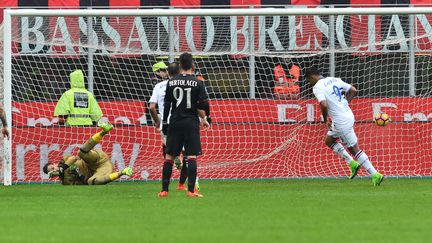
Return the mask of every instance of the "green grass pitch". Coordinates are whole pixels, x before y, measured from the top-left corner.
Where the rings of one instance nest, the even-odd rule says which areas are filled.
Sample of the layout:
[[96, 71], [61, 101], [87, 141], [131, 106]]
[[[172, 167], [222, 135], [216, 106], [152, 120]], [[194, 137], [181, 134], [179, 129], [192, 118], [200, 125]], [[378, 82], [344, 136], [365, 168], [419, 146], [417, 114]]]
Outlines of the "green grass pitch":
[[432, 242], [432, 181], [428, 179], [386, 179], [380, 187], [373, 187], [369, 179], [359, 179], [351, 181], [341, 179], [301, 180], [201, 181], [201, 191], [206, 197], [196, 199], [186, 198], [184, 192], [175, 191], [176, 181], [171, 184], [171, 191], [168, 198], [157, 198], [156, 195], [160, 188], [160, 182], [114, 183], [104, 186], [62, 186], [57, 184], [35, 185], [19, 185], [0, 188], [0, 242], [173, 242], [319, 242]]

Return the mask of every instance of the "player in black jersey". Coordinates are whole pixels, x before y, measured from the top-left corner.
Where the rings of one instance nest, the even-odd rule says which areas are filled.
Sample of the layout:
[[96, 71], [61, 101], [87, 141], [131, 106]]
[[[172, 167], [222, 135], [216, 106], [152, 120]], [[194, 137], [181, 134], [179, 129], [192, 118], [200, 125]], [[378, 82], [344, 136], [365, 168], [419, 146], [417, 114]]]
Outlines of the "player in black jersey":
[[[188, 159], [188, 191], [187, 195], [191, 197], [202, 197], [202, 195], [194, 191], [197, 172], [197, 156], [202, 154], [200, 138], [200, 117], [204, 129], [209, 127], [205, 111], [209, 109], [208, 95], [202, 81], [198, 80], [194, 74], [194, 63], [192, 55], [188, 53], [183, 53], [179, 58], [181, 73], [169, 80], [166, 89], [163, 120], [163, 128], [165, 134], [167, 134], [167, 144], [166, 155], [163, 167], [162, 180], [162, 190], [159, 194], [159, 198], [168, 196], [168, 190], [172, 172], [173, 161], [175, 157], [179, 155], [184, 147], [185, 155]], [[166, 124], [170, 113], [169, 128]]]

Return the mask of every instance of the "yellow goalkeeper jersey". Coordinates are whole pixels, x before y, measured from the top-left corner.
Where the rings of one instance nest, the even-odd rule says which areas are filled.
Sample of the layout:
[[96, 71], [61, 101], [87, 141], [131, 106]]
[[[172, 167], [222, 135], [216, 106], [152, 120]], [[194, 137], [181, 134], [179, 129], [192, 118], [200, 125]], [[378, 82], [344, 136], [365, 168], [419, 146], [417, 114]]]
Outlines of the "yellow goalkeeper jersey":
[[[69, 167], [60, 178], [63, 185], [88, 185], [87, 180], [97, 173], [101, 175], [98, 176], [109, 175], [112, 171], [113, 166], [107, 154], [101, 150], [92, 150], [82, 159], [78, 159], [73, 163], [68, 165]], [[76, 156], [64, 156], [63, 161], [65, 162]], [[75, 161], [73, 159], [69, 161]]]

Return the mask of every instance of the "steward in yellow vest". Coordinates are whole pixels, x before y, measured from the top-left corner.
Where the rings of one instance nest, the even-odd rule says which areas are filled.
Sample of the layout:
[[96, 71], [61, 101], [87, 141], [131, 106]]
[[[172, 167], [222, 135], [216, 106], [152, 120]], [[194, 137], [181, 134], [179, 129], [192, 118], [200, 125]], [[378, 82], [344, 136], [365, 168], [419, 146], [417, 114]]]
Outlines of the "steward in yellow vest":
[[66, 125], [72, 126], [87, 125], [91, 125], [99, 120], [102, 116], [102, 112], [97, 102], [92, 93], [88, 91], [85, 87], [84, 80], [84, 75], [82, 70], [76, 70], [70, 74], [71, 88], [62, 95], [57, 104], [54, 112], [54, 116], [59, 117], [59, 124], [63, 124], [66, 119]]

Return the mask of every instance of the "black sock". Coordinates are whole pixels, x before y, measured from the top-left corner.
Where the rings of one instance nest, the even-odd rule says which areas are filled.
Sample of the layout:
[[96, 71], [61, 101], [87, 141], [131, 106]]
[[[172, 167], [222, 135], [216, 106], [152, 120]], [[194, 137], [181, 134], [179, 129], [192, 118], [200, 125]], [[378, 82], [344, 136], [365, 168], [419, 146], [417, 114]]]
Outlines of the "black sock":
[[165, 158], [166, 154], [166, 145], [164, 144], [163, 143], [162, 148], [163, 158]]
[[188, 162], [186, 157], [183, 162], [183, 164], [180, 174], [179, 182], [180, 184], [184, 184], [188, 176], [188, 171], [187, 166], [188, 168]]
[[196, 159], [188, 159], [188, 166], [187, 170], [188, 178], [188, 189], [190, 192], [194, 192], [196, 179], [197, 173], [197, 164]]
[[162, 191], [166, 191], [168, 192], [169, 185], [172, 173], [173, 160], [165, 160], [164, 165], [163, 163], [162, 180]]

